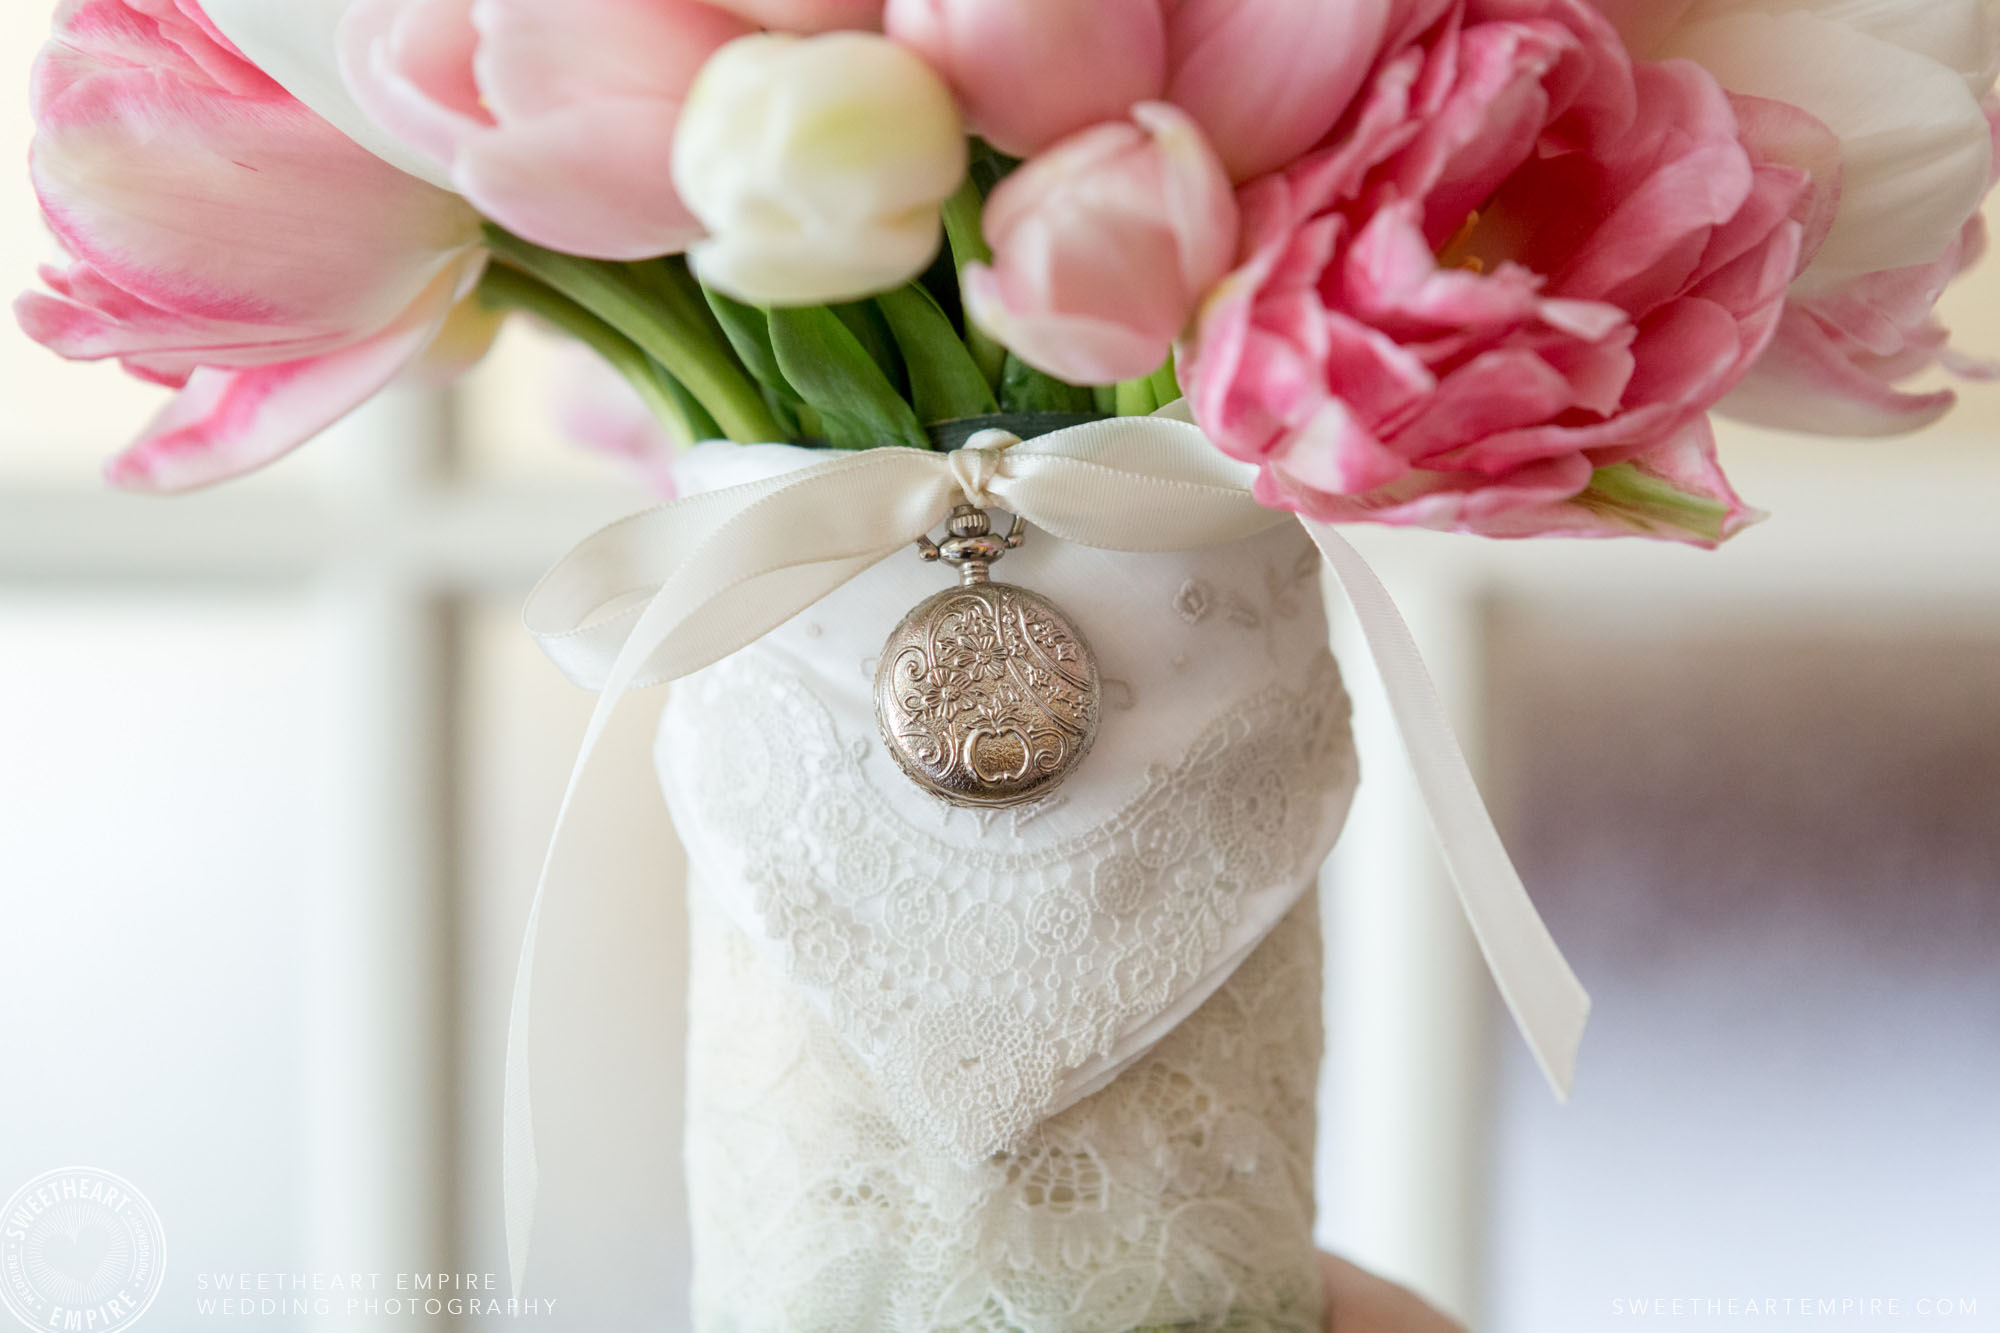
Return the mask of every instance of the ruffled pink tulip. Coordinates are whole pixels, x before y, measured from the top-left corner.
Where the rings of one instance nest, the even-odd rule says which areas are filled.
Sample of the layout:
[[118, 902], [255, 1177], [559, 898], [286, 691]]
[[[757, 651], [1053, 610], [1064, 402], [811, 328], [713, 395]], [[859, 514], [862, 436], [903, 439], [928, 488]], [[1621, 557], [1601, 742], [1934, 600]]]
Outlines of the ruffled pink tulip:
[[380, 126], [444, 167], [457, 188], [486, 215], [531, 241], [566, 252], [607, 259], [639, 259], [682, 251], [703, 232], [672, 186], [671, 149], [680, 107], [695, 74], [717, 47], [752, 30], [740, 17], [698, 0], [466, 0], [360, 0], [341, 23], [340, 56], [343, 75], [356, 101]]
[[887, 35], [922, 54], [950, 83], [972, 130], [1004, 152], [1025, 157], [1071, 133], [1102, 121], [1121, 119], [1135, 103], [1159, 97], [1165, 86], [1167, 56], [1162, 0], [889, 0], [886, 10]]
[[1631, 51], [1646, 57], [1656, 51], [1664, 38], [1680, 25], [1701, 0], [1593, 0], [1594, 4], [1616, 24]]
[[[1436, 24], [1385, 56], [1338, 141], [1243, 192], [1246, 261], [1209, 300], [1182, 365], [1199, 422], [1225, 451], [1259, 465], [1259, 499], [1327, 521], [1370, 520], [1502, 536], [1639, 534], [1714, 545], [1753, 519], [1717, 468], [1706, 412], [1743, 377], [1774, 332], [1812, 220], [1825, 212], [1806, 172], [1745, 143], [1736, 109], [1711, 77], [1691, 64], [1634, 65], [1607, 20], [1580, 0], [1458, 0]], [[1788, 152], [1812, 135], [1810, 117], [1789, 124]]]
[[1065, 140], [1010, 175], [987, 201], [983, 230], [995, 253], [994, 266], [968, 265], [963, 279], [972, 317], [1032, 366], [1076, 384], [1108, 384], [1149, 374], [1162, 364], [1204, 296], [1235, 257], [1238, 214], [1224, 169], [1187, 113], [1164, 103], [1141, 103], [1130, 120], [1101, 125]]
[[108, 471], [114, 483], [141, 489], [178, 490], [235, 475], [277, 458], [362, 402], [423, 353], [482, 269], [478, 217], [460, 200], [385, 165], [297, 102], [221, 40], [193, 0], [66, 0], [36, 68], [32, 100], [38, 127], [30, 167], [45, 216], [74, 262], [42, 272], [50, 291], [24, 294], [15, 309], [27, 334], [72, 359], [118, 358], [134, 374], [182, 392]]
[[879, 31], [883, 25], [884, 0], [706, 0], [713, 5], [732, 11], [760, 27], [776, 31], [812, 33], [842, 29]]

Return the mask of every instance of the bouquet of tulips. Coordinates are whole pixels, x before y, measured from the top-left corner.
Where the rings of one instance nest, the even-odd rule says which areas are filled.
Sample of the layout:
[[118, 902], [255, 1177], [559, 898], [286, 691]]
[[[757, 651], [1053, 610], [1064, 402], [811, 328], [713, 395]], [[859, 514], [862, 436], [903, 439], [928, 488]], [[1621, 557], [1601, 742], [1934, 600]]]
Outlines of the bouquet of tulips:
[[1985, 0], [829, 0], [62, 0], [35, 78], [33, 176], [47, 218], [70, 258], [16, 307], [27, 332], [68, 358], [111, 358], [178, 395], [108, 470], [116, 484], [165, 491], [206, 484], [275, 460], [410, 368], [449, 374], [479, 357], [503, 314], [523, 311], [578, 338], [625, 377], [671, 438], [937, 448], [958, 423], [999, 413], [1139, 414], [1182, 398], [1215, 447], [1258, 468], [1257, 499], [1326, 521], [1367, 520], [1503, 536], [1636, 534], [1714, 545], [1754, 518], [1717, 466], [1709, 410], [1822, 433], [1889, 434], [1930, 423], [1953, 397], [1899, 386], [1928, 368], [1993, 373], [1951, 351], [1931, 312], [1942, 287], [1980, 252], [1979, 207], [1994, 179], [1994, 100], [2000, 26]]
[[[1983, 245], [1979, 209], [1995, 181], [2000, 0], [61, 0], [34, 82], [34, 185], [68, 259], [16, 306], [26, 332], [68, 358], [112, 358], [176, 396], [108, 470], [118, 485], [167, 492], [217, 482], [280, 457], [408, 371], [448, 375], [471, 364], [516, 313], [571, 335], [627, 383], [666, 437], [828, 450], [693, 450], [687, 500], [605, 529], [543, 580], [527, 619], [566, 674], [602, 693], [578, 770], [627, 687], [707, 673], [669, 704], [662, 758], [669, 803], [703, 887], [690, 1037], [690, 1186], [701, 1328], [1311, 1328], [1322, 1309], [1311, 1253], [1311, 1099], [1320, 1042], [1296, 996], [1320, 975], [1309, 893], [1352, 794], [1351, 740], [1316, 601], [1295, 595], [1323, 557], [1354, 597], [1474, 930], [1545, 1071], [1563, 1088], [1589, 1004], [1519, 885], [1388, 596], [1328, 524], [1363, 520], [1503, 537], [1637, 535], [1714, 547], [1755, 519], [1719, 467], [1710, 412], [1820, 433], [1893, 434], [1931, 423], [1954, 399], [1918, 376], [2000, 374], [1951, 350], [1933, 307]], [[507, 1055], [508, 1236], [518, 1284], [535, 1206], [527, 1050], [537, 890]], [[1053, 602], [985, 575], [1031, 523], [1052, 540], [1019, 561], [1085, 616], [1113, 678]], [[1143, 725], [1107, 724], [1099, 769], [1041, 802], [1092, 747], [1106, 685], [1149, 701]], [[908, 554], [947, 514], [962, 587], [938, 593]], [[874, 783], [872, 721], [913, 784]]]

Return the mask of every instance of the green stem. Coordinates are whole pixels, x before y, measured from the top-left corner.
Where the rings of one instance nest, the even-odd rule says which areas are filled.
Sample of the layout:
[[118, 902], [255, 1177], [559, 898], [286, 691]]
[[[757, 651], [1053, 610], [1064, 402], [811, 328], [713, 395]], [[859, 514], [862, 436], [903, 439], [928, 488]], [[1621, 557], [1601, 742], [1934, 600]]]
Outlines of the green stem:
[[1150, 376], [1121, 382], [1115, 386], [1116, 413], [1122, 416], [1137, 416], [1150, 415], [1159, 405], [1154, 396]]
[[1177, 378], [1175, 356], [1170, 349], [1167, 359], [1150, 377], [1150, 385], [1157, 408], [1166, 406], [1183, 397], [1183, 392]]
[[670, 256], [656, 260], [628, 265], [629, 270], [642, 288], [657, 297], [673, 315], [688, 325], [701, 329], [712, 342], [726, 347], [727, 337], [718, 319], [710, 308], [698, 282], [681, 256]]
[[630, 384], [678, 447], [686, 448], [699, 439], [713, 437], [708, 428], [715, 425], [697, 400], [637, 344], [560, 293], [513, 268], [498, 264], [489, 266], [479, 286], [479, 300], [490, 308], [519, 310], [541, 318], [588, 347]]
[[503, 261], [563, 295], [643, 349], [690, 391], [730, 439], [745, 443], [785, 439], [785, 433], [727, 347], [699, 323], [690, 320], [625, 266], [574, 257], [544, 249], [490, 224], [486, 228], [488, 248]]
[[[973, 177], [969, 174], [943, 206], [943, 220], [955, 267], [960, 277], [961, 305], [963, 309], [963, 270], [971, 262], [990, 263], [993, 254], [983, 238], [981, 223], [984, 201]], [[1006, 355], [1005, 348], [976, 324], [968, 312], [964, 318], [964, 343], [990, 387], [997, 388], [1001, 381]]]

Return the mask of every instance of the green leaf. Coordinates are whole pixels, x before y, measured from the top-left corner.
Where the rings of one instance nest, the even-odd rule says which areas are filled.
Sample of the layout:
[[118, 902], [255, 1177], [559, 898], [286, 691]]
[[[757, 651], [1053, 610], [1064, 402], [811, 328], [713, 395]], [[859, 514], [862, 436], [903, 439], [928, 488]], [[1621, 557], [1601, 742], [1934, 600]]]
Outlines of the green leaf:
[[716, 291], [704, 288], [703, 296], [719, 323], [728, 342], [754, 378], [763, 386], [776, 392], [782, 397], [797, 397], [780, 370], [772, 344], [766, 311], [741, 303]]
[[1000, 182], [1021, 164], [1021, 160], [1000, 152], [982, 139], [975, 137], [969, 141], [969, 157], [968, 176], [982, 195], [990, 195]]
[[872, 300], [839, 304], [829, 307], [876, 363], [899, 396], [906, 396], [908, 387], [904, 365], [888, 323]]
[[804, 402], [784, 377], [772, 346], [766, 311], [738, 302], [718, 292], [702, 288], [701, 295], [727, 341], [758, 385], [771, 414], [787, 429], [788, 438], [796, 438], [801, 432], [798, 413]]
[[999, 406], [990, 386], [940, 307], [923, 287], [913, 283], [875, 298], [898, 346], [907, 369], [913, 403], [920, 422], [929, 423], [997, 412]]
[[[981, 231], [984, 198], [973, 176], [969, 175], [943, 207], [942, 214], [955, 272], [962, 287], [962, 271], [970, 262], [990, 263], [992, 256]], [[961, 296], [958, 302], [963, 320], [965, 344], [989, 386], [997, 387], [1003, 375], [1006, 355], [1005, 348], [965, 314]]]
[[819, 414], [827, 442], [837, 448], [854, 449], [898, 445], [928, 450], [929, 442], [916, 415], [860, 341], [834, 311], [823, 306], [774, 309], [766, 312], [774, 357], [785, 381]]
[[941, 208], [949, 246], [956, 266], [960, 269], [972, 262], [991, 263], [992, 253], [983, 236], [982, 221], [984, 197], [975, 180], [969, 175]]
[[1071, 385], [1036, 370], [1009, 352], [1002, 374], [999, 396], [1002, 411], [1012, 413], [1051, 412], [1093, 412], [1095, 403], [1090, 389]]

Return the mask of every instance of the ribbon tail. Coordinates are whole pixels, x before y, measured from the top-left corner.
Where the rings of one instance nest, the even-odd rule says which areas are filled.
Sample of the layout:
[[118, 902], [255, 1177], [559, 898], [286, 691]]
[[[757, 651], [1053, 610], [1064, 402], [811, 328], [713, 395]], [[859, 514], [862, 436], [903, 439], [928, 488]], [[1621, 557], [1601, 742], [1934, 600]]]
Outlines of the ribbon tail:
[[1569, 1099], [1578, 1051], [1590, 1011], [1590, 1000], [1535, 908], [1497, 832], [1412, 635], [1383, 584], [1357, 550], [1330, 526], [1301, 520], [1351, 602], [1372, 653], [1459, 899], [1500, 993], [1558, 1099]]
[[530, 1068], [530, 1039], [535, 956], [542, 911], [576, 793], [598, 743], [635, 673], [654, 643], [636, 636], [621, 650], [595, 706], [560, 805], [529, 910], [511, 1001], [505, 1054], [502, 1131], [502, 1185], [506, 1240], [512, 1293], [517, 1302], [522, 1296], [538, 1198], [539, 1166], [535, 1145]]
[[529, 1033], [530, 995], [542, 896], [539, 887], [528, 919], [511, 1002], [505, 1059], [502, 1134], [504, 1223], [512, 1294], [517, 1302], [521, 1299], [539, 1192], [539, 1167], [535, 1147], [533, 1116], [529, 1080]]
[[[893, 552], [907, 540], [897, 528], [907, 526], [920, 532], [939, 506], [937, 497], [919, 492], [910, 517], [890, 520], [875, 539], [884, 545], [824, 559], [739, 571], [724, 559], [720, 570], [706, 570], [695, 560], [652, 593], [633, 622], [601, 682], [600, 693], [565, 790], [530, 907], [510, 1008], [504, 1075], [502, 1139], [503, 1202], [511, 1283], [516, 1300], [521, 1294], [533, 1230], [539, 1184], [530, 1077], [530, 1037], [535, 956], [543, 905], [553, 882], [575, 798], [599, 742], [622, 697], [631, 689], [653, 681], [681, 677], [760, 636]], [[737, 544], [756, 553], [755, 533], [744, 533]], [[721, 550], [732, 549], [726, 536]]]
[[[539, 1167], [535, 1148], [531, 1082], [530, 1038], [535, 957], [542, 911], [558, 863], [575, 798], [599, 742], [624, 695], [637, 684], [650, 656], [688, 622], [690, 597], [675, 581], [668, 581], [645, 604], [606, 673], [558, 810], [528, 914], [510, 1007], [504, 1074], [502, 1137], [503, 1206], [511, 1284], [515, 1299], [521, 1298], [538, 1197]], [[848, 566], [835, 565], [835, 586], [869, 563], [866, 557]], [[790, 613], [782, 600], [766, 614], [780, 624]], [[807, 605], [814, 594], [793, 592]], [[696, 609], [707, 604], [696, 598]]]

